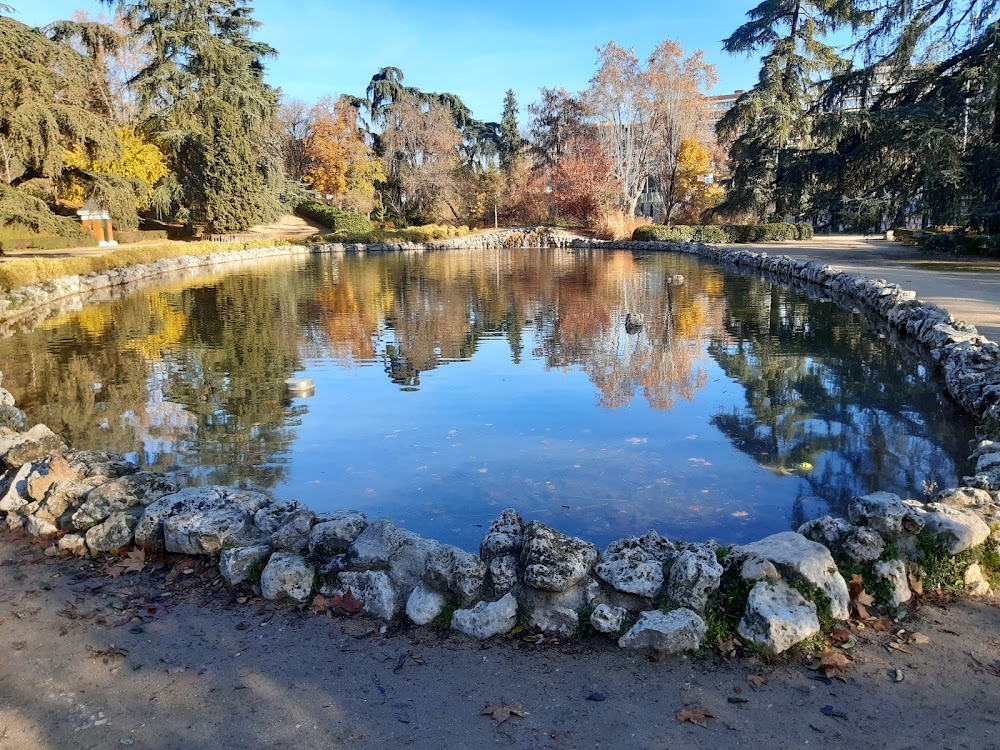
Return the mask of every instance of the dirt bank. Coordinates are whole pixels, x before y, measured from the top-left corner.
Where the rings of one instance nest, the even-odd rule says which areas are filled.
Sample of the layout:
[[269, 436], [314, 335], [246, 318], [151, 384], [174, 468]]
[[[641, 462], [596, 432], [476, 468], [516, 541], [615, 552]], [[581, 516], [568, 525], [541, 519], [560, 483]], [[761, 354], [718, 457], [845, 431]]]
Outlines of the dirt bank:
[[[908, 637], [862, 630], [843, 679], [827, 679], [798, 660], [767, 665], [750, 658], [731, 660], [717, 655], [656, 661], [597, 639], [550, 645], [499, 639], [482, 644], [430, 629], [383, 629], [382, 623], [266, 604], [219, 586], [213, 569], [175, 557], [111, 579], [103, 562], [47, 558], [39, 545], [2, 531], [0, 541], [0, 749], [145, 747], [163, 750], [198, 748], [544, 748], [760, 748], [847, 747], [987, 749], [1000, 747], [1000, 612], [987, 601], [922, 607], [918, 621], [904, 620], [894, 628], [920, 632], [929, 642], [907, 644]], [[479, 713], [488, 704], [522, 704], [527, 715], [500, 723]], [[706, 708], [708, 728], [675, 721], [675, 711]], [[755, 688], [746, 677], [763, 676], [767, 683]]]

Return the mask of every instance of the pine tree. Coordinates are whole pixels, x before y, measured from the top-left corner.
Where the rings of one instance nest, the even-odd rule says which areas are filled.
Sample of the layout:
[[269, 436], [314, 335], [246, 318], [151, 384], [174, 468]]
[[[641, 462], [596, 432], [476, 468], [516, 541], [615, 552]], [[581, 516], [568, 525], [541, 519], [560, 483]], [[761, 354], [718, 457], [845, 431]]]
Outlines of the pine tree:
[[509, 176], [516, 158], [520, 152], [524, 142], [520, 134], [517, 121], [518, 107], [515, 94], [512, 89], [508, 89], [505, 94], [503, 105], [503, 110], [500, 125], [498, 153], [499, 152], [500, 167], [505, 176]]

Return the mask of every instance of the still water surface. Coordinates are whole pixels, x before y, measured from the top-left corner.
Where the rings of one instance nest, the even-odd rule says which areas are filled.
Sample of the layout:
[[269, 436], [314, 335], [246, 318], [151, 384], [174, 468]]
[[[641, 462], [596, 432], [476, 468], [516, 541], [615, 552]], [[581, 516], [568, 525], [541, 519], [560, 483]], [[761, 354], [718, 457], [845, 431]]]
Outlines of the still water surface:
[[[181, 472], [193, 481], [258, 487], [322, 510], [348, 507], [392, 518], [419, 533], [475, 550], [489, 521], [505, 506], [601, 544], [651, 527], [673, 538], [749, 541], [827, 512], [843, 514], [850, 496], [880, 488], [920, 498], [928, 485], [953, 483], [962, 471], [972, 424], [939, 395], [939, 384], [868, 326], [862, 316], [768, 282], [681, 255], [533, 249], [284, 260], [156, 286], [51, 321], [0, 343], [0, 369], [21, 407], [81, 448], [117, 450], [152, 469]], [[287, 398], [282, 381], [293, 375], [314, 378], [317, 390], [311, 398]]]

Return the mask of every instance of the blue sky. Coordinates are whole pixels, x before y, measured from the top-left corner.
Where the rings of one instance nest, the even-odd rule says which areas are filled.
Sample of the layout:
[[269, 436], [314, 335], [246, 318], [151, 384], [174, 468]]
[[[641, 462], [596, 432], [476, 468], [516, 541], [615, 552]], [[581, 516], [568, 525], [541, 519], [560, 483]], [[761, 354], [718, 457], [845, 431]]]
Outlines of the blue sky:
[[[563, 86], [572, 92], [584, 89], [596, 66], [595, 47], [612, 39], [643, 57], [662, 39], [679, 39], [687, 54], [702, 48], [708, 61], [717, 66], [719, 80], [714, 93], [750, 88], [757, 79], [758, 61], [723, 54], [720, 42], [742, 23], [757, 0], [715, 0], [699, 2], [616, 3], [605, 0], [582, 0], [572, 3], [511, 0], [505, 3], [414, 2], [405, 0], [364, 0], [348, 3], [337, 0], [256, 0], [255, 17], [264, 24], [257, 37], [277, 48], [281, 55], [268, 63], [268, 81], [292, 97], [312, 102], [324, 95], [362, 94], [374, 72], [389, 65], [403, 69], [406, 83], [424, 90], [459, 94], [478, 119], [499, 120], [505, 89], [514, 89], [525, 121], [525, 106], [538, 98], [538, 88]], [[78, 8], [93, 15], [109, 11], [96, 0], [5, 0], [16, 8], [14, 18], [36, 27], [70, 15]]]

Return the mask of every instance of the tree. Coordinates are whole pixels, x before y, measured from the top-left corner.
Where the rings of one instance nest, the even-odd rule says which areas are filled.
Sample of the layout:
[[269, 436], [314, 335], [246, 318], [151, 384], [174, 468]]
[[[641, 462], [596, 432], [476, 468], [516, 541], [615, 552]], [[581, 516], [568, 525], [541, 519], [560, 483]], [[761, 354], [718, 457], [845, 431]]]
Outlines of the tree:
[[323, 99], [312, 109], [310, 117], [310, 132], [303, 144], [309, 168], [303, 178], [323, 195], [329, 196], [343, 208], [352, 208], [369, 214], [374, 205], [376, 183], [385, 179], [381, 164], [364, 140], [363, 133], [357, 126], [358, 110], [342, 97], [334, 102], [328, 97]]
[[498, 151], [501, 170], [505, 176], [509, 176], [516, 158], [520, 152], [524, 142], [520, 133], [517, 120], [518, 108], [515, 94], [512, 89], [508, 89], [505, 94], [500, 127]]
[[758, 82], [751, 90], [741, 96], [718, 124], [719, 138], [731, 143], [729, 165], [731, 175], [725, 201], [719, 209], [731, 212], [748, 211], [760, 216], [770, 213], [780, 218], [800, 213], [809, 201], [799, 185], [789, 179], [789, 165], [797, 150], [810, 148], [812, 121], [810, 110], [818, 80], [843, 69], [847, 62], [831, 46], [820, 41], [826, 33], [845, 24], [860, 24], [866, 16], [851, 2], [831, 2], [827, 0], [765, 0], [747, 14], [750, 18], [722, 43], [727, 53], [753, 55], [765, 50]]
[[540, 91], [540, 101], [529, 105], [528, 110], [532, 117], [529, 127], [529, 140], [535, 165], [542, 169], [555, 167], [566, 150], [568, 143], [585, 128], [585, 108], [579, 97], [572, 95], [563, 88], [556, 89], [543, 87]]
[[250, 37], [259, 24], [244, 0], [195, 0], [181, 3], [176, 0], [104, 0], [116, 3], [131, 26], [150, 41], [151, 59], [134, 79], [144, 126], [161, 133], [173, 165], [186, 167], [176, 170], [181, 204], [174, 207], [178, 217], [208, 224], [214, 231], [237, 231], [274, 217], [281, 209], [274, 191], [268, 189], [258, 141], [276, 108], [276, 95], [263, 81], [263, 60], [276, 54], [273, 48]]

